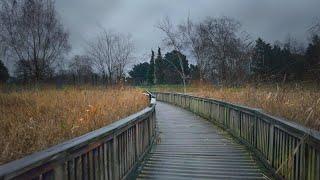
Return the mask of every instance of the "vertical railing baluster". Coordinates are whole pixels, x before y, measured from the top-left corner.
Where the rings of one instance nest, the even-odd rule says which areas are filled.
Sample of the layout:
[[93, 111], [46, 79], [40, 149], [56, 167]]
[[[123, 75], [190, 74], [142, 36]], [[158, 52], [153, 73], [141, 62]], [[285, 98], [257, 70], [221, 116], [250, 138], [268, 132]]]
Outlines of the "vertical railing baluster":
[[114, 134], [112, 143], [113, 147], [112, 157], [113, 163], [113, 172], [112, 170], [113, 178], [114, 180], [118, 180], [119, 178], [119, 171], [118, 156], [118, 147], [117, 136], [115, 135]]
[[114, 177], [113, 166], [113, 140], [109, 142], [107, 148], [108, 146], [108, 172], [109, 172], [108, 176], [110, 180]]
[[54, 178], [57, 179], [66, 179], [67, 177], [65, 171], [64, 163], [63, 163], [59, 165], [54, 168]]
[[305, 175], [307, 174], [305, 174], [306, 168], [305, 161], [306, 153], [305, 148], [305, 144], [304, 139], [300, 139], [301, 142], [299, 155], [300, 155], [300, 164], [299, 168], [300, 172], [300, 176], [299, 178], [300, 180], [304, 180], [306, 179]]
[[274, 148], [274, 122], [272, 121], [270, 121], [269, 132], [269, 140], [268, 144], [269, 146], [268, 155], [269, 163], [272, 164], [273, 164], [274, 158], [273, 160]]

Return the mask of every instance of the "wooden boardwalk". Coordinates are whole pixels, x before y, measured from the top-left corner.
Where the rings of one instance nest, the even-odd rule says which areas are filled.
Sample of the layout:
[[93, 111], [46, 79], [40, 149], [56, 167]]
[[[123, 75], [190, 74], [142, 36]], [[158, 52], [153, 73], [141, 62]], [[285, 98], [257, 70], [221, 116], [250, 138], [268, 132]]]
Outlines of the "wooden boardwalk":
[[156, 111], [157, 121], [160, 135], [157, 143], [140, 168], [140, 173], [136, 179], [263, 179], [266, 177], [257, 166], [243, 146], [237, 144], [224, 133], [217, 129], [209, 122], [190, 112], [178, 107], [161, 102], [157, 102]]

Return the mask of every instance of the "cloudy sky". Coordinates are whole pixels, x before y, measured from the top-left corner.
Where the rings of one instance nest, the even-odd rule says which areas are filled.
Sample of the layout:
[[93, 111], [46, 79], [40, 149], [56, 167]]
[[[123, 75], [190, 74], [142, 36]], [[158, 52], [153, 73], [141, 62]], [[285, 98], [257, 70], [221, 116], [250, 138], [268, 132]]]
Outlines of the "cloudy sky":
[[[160, 45], [163, 35], [155, 26], [160, 20], [166, 16], [170, 17], [175, 24], [184, 21], [189, 13], [192, 20], [197, 22], [208, 16], [227, 16], [235, 18], [241, 22], [244, 30], [248, 31], [254, 39], [261, 37], [270, 42], [277, 40], [284, 40], [289, 34], [300, 41], [306, 41], [307, 33], [306, 31], [310, 25], [320, 18], [320, 0], [56, 0], [56, 8], [62, 20], [64, 25], [70, 33], [70, 40], [72, 47], [71, 55], [84, 53], [84, 48], [87, 41], [96, 36], [99, 31], [103, 28], [126, 33], [131, 33], [136, 45], [136, 56], [139, 57], [149, 52], [151, 48], [155, 49]], [[140, 61], [144, 59], [140, 58]]]

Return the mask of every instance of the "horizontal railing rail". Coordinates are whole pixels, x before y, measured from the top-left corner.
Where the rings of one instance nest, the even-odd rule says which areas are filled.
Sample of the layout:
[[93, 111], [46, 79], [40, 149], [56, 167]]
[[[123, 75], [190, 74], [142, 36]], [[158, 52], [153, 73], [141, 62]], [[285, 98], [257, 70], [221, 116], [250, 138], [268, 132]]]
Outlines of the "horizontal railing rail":
[[227, 131], [248, 147], [271, 172], [278, 178], [299, 180], [310, 179], [320, 180], [320, 132], [312, 130], [292, 122], [266, 114], [259, 109], [256, 109], [225, 102], [213, 99], [202, 98], [194, 96], [176, 93], [165, 93], [155, 92], [154, 94], [157, 98], [157, 100], [171, 103], [189, 110], [217, 124]]
[[125, 179], [130, 176], [137, 167], [145, 154], [151, 147], [154, 141], [156, 132], [155, 131], [156, 126], [155, 117], [155, 100], [150, 93], [150, 106], [137, 113], [102, 128], [57, 145], [40, 152], [37, 152], [26, 157], [0, 166], [0, 180], [9, 179], [116, 179]]

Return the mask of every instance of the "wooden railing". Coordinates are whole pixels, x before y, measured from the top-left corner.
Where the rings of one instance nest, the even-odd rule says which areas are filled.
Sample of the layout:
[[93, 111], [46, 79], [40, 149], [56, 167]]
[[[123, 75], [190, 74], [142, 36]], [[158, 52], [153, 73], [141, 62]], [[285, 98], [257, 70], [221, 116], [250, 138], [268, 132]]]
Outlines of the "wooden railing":
[[209, 120], [222, 127], [247, 146], [274, 175], [278, 178], [299, 180], [310, 179], [320, 180], [320, 133], [306, 128], [297, 124], [263, 113], [261, 110], [232, 104], [217, 100], [201, 98], [193, 96], [175, 93], [154, 93], [159, 101], [165, 101], [179, 106], [189, 110]]
[[89, 179], [125, 179], [131, 176], [137, 167], [139, 162], [150, 148], [155, 138], [155, 130], [156, 126], [155, 117], [155, 99], [150, 97], [150, 106], [135, 114], [102, 128], [42, 151], [33, 154], [24, 158], [11, 162], [0, 167], [0, 179]]

